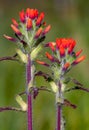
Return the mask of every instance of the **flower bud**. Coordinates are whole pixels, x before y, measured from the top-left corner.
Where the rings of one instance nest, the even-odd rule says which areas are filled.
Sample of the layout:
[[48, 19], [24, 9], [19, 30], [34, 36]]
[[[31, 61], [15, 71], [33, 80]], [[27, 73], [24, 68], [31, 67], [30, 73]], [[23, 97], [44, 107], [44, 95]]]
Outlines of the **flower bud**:
[[54, 57], [47, 52], [46, 51], [46, 56], [49, 60], [54, 61]]
[[34, 19], [38, 17], [38, 10], [37, 9], [33, 9], [27, 8], [26, 12], [26, 16], [32, 19]]
[[8, 40], [15, 42], [17, 42], [17, 39], [14, 38], [6, 35], [4, 33], [4, 37]]
[[42, 12], [38, 18], [36, 22], [36, 26], [39, 26], [42, 22], [42, 21], [44, 18], [44, 13]]
[[64, 72], [65, 71], [70, 67], [70, 63], [68, 62], [66, 62], [63, 67]]
[[25, 13], [23, 9], [21, 12], [19, 12], [20, 21], [23, 23], [25, 23]]
[[15, 25], [11, 24], [11, 27], [16, 34], [21, 36], [22, 34], [20, 31]]
[[43, 61], [41, 61], [37, 60], [36, 62], [40, 64], [45, 66], [49, 66], [49, 64], [48, 64]]
[[38, 39], [41, 34], [43, 29], [42, 28], [41, 26], [37, 31], [35, 35], [36, 40], [37, 39], [37, 37]]
[[82, 51], [82, 49], [80, 50], [78, 52], [77, 51], [75, 55], [76, 55], [77, 58], [81, 53]]
[[18, 25], [17, 21], [13, 18], [12, 17], [12, 21], [15, 26], [18, 27]]
[[27, 20], [27, 26], [26, 24], [27, 30], [30, 30], [32, 27], [32, 21], [29, 17]]
[[44, 30], [42, 33], [42, 35], [44, 35], [50, 31], [51, 27], [51, 25], [48, 25]]
[[84, 55], [74, 61], [72, 64], [75, 65], [83, 61], [86, 57]]

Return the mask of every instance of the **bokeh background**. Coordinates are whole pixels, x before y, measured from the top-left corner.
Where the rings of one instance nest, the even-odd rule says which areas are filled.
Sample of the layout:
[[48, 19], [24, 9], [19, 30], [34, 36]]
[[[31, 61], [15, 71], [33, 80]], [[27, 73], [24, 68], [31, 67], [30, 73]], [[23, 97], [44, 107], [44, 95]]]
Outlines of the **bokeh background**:
[[[72, 77], [74, 77], [82, 83], [83, 83], [85, 87], [89, 88], [89, 33], [89, 1], [85, 2], [84, 0], [13, 0], [15, 1], [9, 0], [0, 0], [0, 57], [8, 55], [14, 55], [16, 46], [12, 43], [3, 38], [3, 34], [7, 34], [11, 36], [13, 36], [13, 32], [10, 27], [12, 17], [18, 19], [19, 10], [20, 11], [28, 7], [33, 8], [37, 8], [41, 13], [41, 11], [45, 12], [45, 21], [52, 26], [52, 30], [47, 34], [46, 41], [55, 41], [56, 37], [71, 37], [75, 39], [77, 43], [76, 50], [83, 48], [83, 52], [86, 56], [86, 60], [82, 63], [75, 67], [70, 73]], [[5, 61], [0, 63], [0, 106], [18, 106], [15, 100], [15, 95], [20, 92], [24, 91], [25, 87], [25, 70], [24, 65], [13, 62], [7, 61]], [[66, 94], [66, 98], [70, 100], [72, 103], [77, 104], [77, 109], [73, 109], [69, 107], [65, 107], [64, 112], [65, 117], [66, 121], [66, 130], [89, 130], [89, 93], [87, 93], [80, 91], [76, 91]], [[55, 104], [55, 100], [53, 95], [48, 93], [43, 92], [42, 91], [34, 102], [33, 118], [34, 130], [54, 130], [55, 128]], [[25, 130], [27, 129], [26, 125], [27, 125], [25, 113], [11, 112], [4, 112], [0, 113], [0, 130]], [[40, 85], [42, 81], [42, 79], [45, 85], [43, 78], [39, 79], [38, 80], [37, 84]]]

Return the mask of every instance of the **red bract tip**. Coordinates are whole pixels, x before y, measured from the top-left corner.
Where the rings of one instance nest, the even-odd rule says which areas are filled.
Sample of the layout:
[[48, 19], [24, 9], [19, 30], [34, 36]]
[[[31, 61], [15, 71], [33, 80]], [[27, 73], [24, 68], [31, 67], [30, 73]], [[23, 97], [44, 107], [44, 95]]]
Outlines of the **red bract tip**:
[[39, 26], [42, 22], [42, 21], [44, 18], [44, 13], [42, 12], [39, 17], [38, 17], [36, 22], [36, 26]]
[[26, 10], [26, 16], [29, 17], [30, 17], [30, 10], [32, 9], [28, 8]]
[[17, 42], [17, 40], [15, 38], [8, 36], [4, 34], [4, 37], [8, 40], [15, 42]]
[[12, 21], [15, 26], [18, 27], [18, 25], [17, 21], [13, 18], [12, 17]]
[[35, 35], [35, 38], [38, 38], [41, 34], [43, 29], [42, 28], [41, 26], [37, 31]]
[[82, 51], [82, 49], [80, 50], [78, 52], [77, 51], [75, 55], [76, 55], [77, 58], [81, 53]]
[[69, 44], [69, 39], [63, 38], [60, 39], [62, 45], [65, 49], [68, 48]]
[[74, 47], [76, 43], [75, 40], [74, 40], [70, 38], [57, 38], [56, 41], [56, 45], [58, 49], [59, 49], [61, 45], [66, 49], [68, 48], [68, 53], [70, 54], [73, 50]]
[[37, 18], [39, 13], [37, 9], [34, 9], [34, 18]]
[[32, 19], [34, 19], [38, 17], [38, 10], [34, 9], [27, 8], [26, 12], [26, 16]]
[[82, 56], [74, 61], [72, 64], [75, 65], [83, 61], [86, 57], [87, 56], [82, 55], [84, 56]]
[[50, 42], [46, 45], [52, 49], [52, 51], [55, 51], [55, 47], [56, 43], [54, 42]]
[[52, 61], [54, 61], [54, 57], [47, 52], [45, 53], [47, 58]]
[[44, 30], [42, 33], [42, 35], [44, 35], [50, 31], [51, 27], [51, 25], [48, 25]]
[[61, 39], [57, 38], [56, 41], [56, 45], [59, 50], [61, 43]]
[[20, 31], [15, 25], [11, 24], [11, 27], [16, 34], [21, 36], [22, 34]]
[[36, 62], [40, 64], [45, 66], [49, 66], [50, 65], [42, 61], [37, 60]]
[[56, 41], [56, 45], [58, 49], [59, 49], [61, 45], [66, 49], [68, 46], [68, 42], [69, 44], [68, 39], [64, 38], [57, 38]]
[[75, 40], [71, 39], [67, 40], [69, 41], [68, 52], [68, 54], [71, 54], [72, 53], [74, 48], [76, 44]]
[[70, 63], [68, 62], [66, 62], [63, 67], [63, 70], [67, 70], [70, 66]]
[[23, 23], [25, 23], [25, 13], [23, 9], [20, 13], [19, 11], [20, 21]]
[[27, 20], [27, 26], [26, 24], [27, 30], [30, 30], [32, 27], [32, 21], [29, 17]]
[[59, 49], [60, 55], [60, 57], [64, 57], [65, 55], [65, 48], [61, 45]]

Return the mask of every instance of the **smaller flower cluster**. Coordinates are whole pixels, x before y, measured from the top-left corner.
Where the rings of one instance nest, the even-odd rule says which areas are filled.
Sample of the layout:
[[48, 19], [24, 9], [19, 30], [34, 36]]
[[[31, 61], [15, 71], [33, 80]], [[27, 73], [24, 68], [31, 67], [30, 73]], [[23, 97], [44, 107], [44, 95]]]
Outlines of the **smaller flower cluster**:
[[[71, 38], [58, 38], [57, 37], [56, 42], [50, 42], [46, 44], [46, 47], [50, 47], [52, 51], [52, 54], [51, 54], [48, 52], [46, 52], [46, 56], [51, 62], [51, 64], [48, 64], [44, 62], [38, 60], [37, 62], [40, 64], [47, 66], [50, 66], [52, 70], [53, 73], [57, 73], [55, 75], [55, 77], [58, 72], [57, 78], [58, 77], [59, 79], [59, 77], [64, 75], [65, 73], [69, 71], [71, 67], [79, 63], [85, 59], [85, 56], [84, 55], [78, 58], [79, 55], [81, 54], [82, 50], [79, 50], [79, 51], [75, 53], [74, 50], [74, 48], [76, 44], [75, 40], [74, 40]], [[56, 68], [56, 72], [55, 70]]]
[[33, 9], [27, 8], [26, 11], [26, 13], [23, 9], [20, 13], [19, 11], [19, 16], [20, 22], [18, 23], [13, 17], [11, 27], [12, 29], [15, 33], [16, 38], [11, 37], [6, 35], [4, 35], [5, 38], [11, 41], [19, 43], [23, 45], [28, 45], [30, 48], [36, 46], [36, 42], [38, 46], [38, 43], [39, 45], [40, 40], [42, 41], [41, 39], [45, 37], [45, 36], [49, 31], [51, 27], [50, 25], [46, 26], [46, 23], [42, 20], [44, 20], [44, 14], [42, 11], [39, 15], [39, 13], [37, 9]]

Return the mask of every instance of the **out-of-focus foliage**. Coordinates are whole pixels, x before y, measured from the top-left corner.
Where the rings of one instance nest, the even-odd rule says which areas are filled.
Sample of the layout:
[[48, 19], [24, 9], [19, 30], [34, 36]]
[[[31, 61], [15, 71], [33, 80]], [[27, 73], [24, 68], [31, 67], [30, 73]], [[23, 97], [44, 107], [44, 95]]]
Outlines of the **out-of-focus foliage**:
[[[71, 37], [76, 40], [77, 44], [77, 46], [76, 50], [82, 47], [83, 51], [83, 54], [87, 55], [86, 56], [86, 60], [82, 63], [75, 67], [70, 73], [72, 77], [74, 77], [82, 83], [83, 83], [85, 87], [89, 87], [89, 66], [88, 68], [89, 60], [89, 50], [88, 52], [89, 44], [89, 1], [85, 2], [84, 0], [14, 0], [16, 1], [8, 0], [0, 0], [0, 57], [8, 55], [13, 55], [15, 51], [16, 46], [12, 43], [3, 38], [3, 33], [13, 36], [13, 32], [10, 27], [11, 22], [11, 18], [15, 17], [14, 18], [18, 19], [18, 13], [19, 11], [28, 7], [40, 9], [38, 10], [45, 12], [45, 18], [47, 22], [48, 23], [52, 25], [52, 29], [47, 36], [46, 42], [49, 41], [55, 41], [56, 37]], [[14, 62], [6, 61], [5, 61], [0, 63], [0, 106], [6, 106], [13, 105], [17, 106], [17, 105], [15, 101], [15, 95], [25, 89], [25, 69], [23, 65]], [[77, 109], [73, 110], [72, 108], [66, 107], [64, 109], [64, 113], [66, 121], [66, 130], [88, 130], [89, 128], [89, 103], [88, 98], [89, 100], [89, 94], [84, 92], [78, 91], [74, 91], [76, 92], [70, 92], [66, 94], [66, 98], [67, 98], [78, 106]], [[34, 102], [34, 108], [33, 112], [34, 112], [33, 118], [34, 129], [39, 130], [54, 130], [55, 128], [55, 100], [52, 94], [44, 92], [41, 92], [37, 98]], [[10, 112], [6, 112], [4, 113], [0, 113], [0, 130], [26, 130], [26, 116], [24, 113]], [[42, 81], [43, 81], [45, 85], [44, 79], [40, 78], [37, 79], [37, 84], [41, 86]]]

